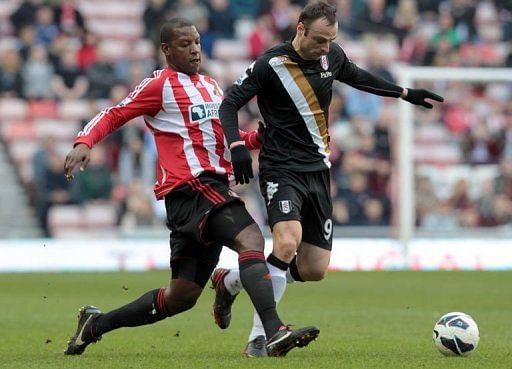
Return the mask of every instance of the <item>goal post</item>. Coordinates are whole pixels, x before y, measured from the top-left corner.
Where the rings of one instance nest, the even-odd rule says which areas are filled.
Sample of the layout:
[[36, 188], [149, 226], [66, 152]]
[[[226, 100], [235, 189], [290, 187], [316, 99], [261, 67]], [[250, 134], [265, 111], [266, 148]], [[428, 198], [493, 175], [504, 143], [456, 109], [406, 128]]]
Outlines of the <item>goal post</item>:
[[[414, 237], [415, 227], [414, 158], [413, 146], [414, 142], [414, 106], [402, 100], [399, 104], [398, 158], [398, 175], [399, 195], [398, 204], [399, 238], [404, 248], [404, 255], [407, 256], [409, 242]], [[401, 86], [408, 87], [413, 87], [416, 81], [433, 81], [437, 80], [448, 81], [475, 82], [499, 82], [503, 83], [512, 82], [512, 68], [462, 68], [440, 67], [404, 67], [397, 68], [398, 79]], [[442, 95], [442, 91], [435, 91]]]

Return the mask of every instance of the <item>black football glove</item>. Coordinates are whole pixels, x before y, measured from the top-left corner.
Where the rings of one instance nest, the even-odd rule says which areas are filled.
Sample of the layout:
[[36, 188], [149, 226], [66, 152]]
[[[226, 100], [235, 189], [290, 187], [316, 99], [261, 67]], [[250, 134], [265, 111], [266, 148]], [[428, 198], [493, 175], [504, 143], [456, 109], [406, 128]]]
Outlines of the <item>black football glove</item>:
[[243, 145], [239, 145], [230, 150], [231, 152], [231, 160], [233, 168], [234, 175], [236, 183], [244, 184], [248, 184], [253, 176], [252, 163], [252, 159], [249, 150]]
[[444, 98], [430, 91], [423, 89], [412, 89], [408, 88], [407, 96], [403, 98], [406, 101], [410, 102], [411, 104], [418, 105], [422, 106], [426, 108], [430, 109], [434, 106], [425, 100], [426, 98], [434, 100], [439, 102], [443, 102]]

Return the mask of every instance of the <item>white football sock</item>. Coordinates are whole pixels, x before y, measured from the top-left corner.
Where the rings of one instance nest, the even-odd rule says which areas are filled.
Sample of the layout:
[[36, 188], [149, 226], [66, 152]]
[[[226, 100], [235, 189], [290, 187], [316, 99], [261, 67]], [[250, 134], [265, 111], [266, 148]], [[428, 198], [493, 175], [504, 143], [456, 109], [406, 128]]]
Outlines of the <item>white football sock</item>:
[[224, 277], [224, 284], [226, 288], [231, 294], [232, 295], [234, 295], [240, 292], [243, 288], [240, 278], [240, 274], [239, 269], [231, 269], [229, 273]]
[[[286, 271], [278, 268], [268, 263], [267, 262], [267, 266], [272, 277], [272, 282], [274, 293], [274, 298], [276, 302], [276, 306], [282, 297], [285, 291], [287, 282]], [[254, 311], [253, 322], [253, 327], [248, 340], [248, 342], [261, 335], [265, 336], [264, 328], [259, 316], [256, 311]]]
[[295, 281], [292, 275], [291, 274], [289, 267], [286, 272], [286, 277], [287, 283], [295, 283]]

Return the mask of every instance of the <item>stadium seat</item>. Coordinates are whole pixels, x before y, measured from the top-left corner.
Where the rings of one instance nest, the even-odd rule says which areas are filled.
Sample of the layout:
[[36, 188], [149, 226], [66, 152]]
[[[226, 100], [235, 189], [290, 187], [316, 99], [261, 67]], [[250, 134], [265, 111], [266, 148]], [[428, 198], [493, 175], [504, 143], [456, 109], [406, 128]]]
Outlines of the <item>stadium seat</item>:
[[96, 233], [104, 237], [109, 230], [113, 232], [116, 221], [116, 212], [114, 207], [109, 204], [87, 204], [83, 205], [56, 205], [50, 208], [48, 216], [48, 223], [50, 231], [53, 236], [58, 238], [77, 237], [89, 238]]
[[123, 19], [134, 19], [139, 20], [140, 16], [143, 12], [145, 7], [145, 0], [118, 1], [106, 0], [80, 0], [79, 7], [85, 17], [88, 18]]
[[244, 40], [248, 38], [253, 30], [255, 26], [255, 20], [252, 19], [248, 17], [243, 17], [236, 20], [234, 26], [235, 33], [235, 37], [238, 39]]
[[18, 165], [18, 169], [21, 182], [26, 185], [30, 185], [33, 181], [34, 177], [34, 169], [33, 165], [32, 160], [29, 160], [21, 162]]
[[32, 118], [55, 118], [57, 115], [57, 105], [55, 101], [47, 100], [42, 100], [38, 101], [29, 101], [29, 116]]
[[345, 51], [347, 55], [350, 55], [350, 59], [354, 62], [364, 64], [367, 58], [368, 51], [364, 44], [360, 42], [345, 40], [342, 46]]
[[415, 127], [414, 134], [414, 140], [416, 144], [439, 143], [446, 142], [452, 139], [447, 129], [443, 126], [439, 124], [433, 124], [417, 127]]
[[108, 38], [101, 41], [101, 46], [106, 58], [109, 60], [113, 60], [115, 61], [120, 60], [126, 57], [130, 54], [131, 49], [133, 46], [131, 41], [112, 38]]
[[31, 160], [34, 154], [38, 149], [40, 145], [39, 141], [35, 140], [26, 139], [22, 140], [17, 140], [12, 142], [9, 146], [9, 153], [15, 162], [18, 163], [24, 161]]
[[452, 192], [457, 181], [461, 179], [467, 179], [470, 185], [469, 191], [472, 197], [476, 198], [480, 195], [481, 189], [481, 183], [486, 180], [495, 178], [498, 174], [499, 170], [497, 165], [473, 166], [462, 164], [458, 165], [422, 165], [418, 166], [418, 175], [428, 177], [432, 183], [436, 194], [441, 198], [447, 198]]
[[388, 38], [390, 37], [382, 39], [376, 40], [372, 49], [373, 52], [377, 51], [377, 52], [382, 59], [385, 64], [393, 64], [394, 60], [397, 60], [399, 53], [399, 46], [395, 38]]
[[214, 44], [212, 54], [213, 54], [213, 58], [228, 61], [243, 59], [247, 59], [249, 55], [249, 50], [246, 42], [242, 40], [217, 39]]
[[133, 40], [141, 38], [143, 34], [143, 24], [138, 20], [133, 20], [101, 18], [88, 18], [88, 26], [91, 31], [92, 32], [102, 38], [113, 38], [129, 40]]
[[37, 136], [40, 139], [51, 135], [61, 140], [70, 140], [74, 138], [80, 129], [80, 125], [78, 121], [69, 120], [49, 119], [44, 119], [40, 119], [34, 120], [34, 125]]
[[0, 125], [0, 129], [1, 135], [4, 140], [9, 143], [13, 141], [26, 139], [31, 140], [35, 140], [37, 136], [34, 126], [31, 121], [14, 121], [10, 120]]
[[111, 227], [115, 225], [117, 220], [117, 213], [115, 208], [112, 204], [106, 203], [89, 203], [84, 205], [84, 211], [82, 219], [85, 226], [89, 228], [98, 228]]
[[439, 164], [444, 165], [462, 163], [462, 155], [459, 148], [450, 143], [432, 144], [422, 144], [416, 143], [414, 147], [414, 155], [415, 161], [419, 163], [430, 164]]
[[[72, 240], [81, 239], [89, 239], [93, 237], [90, 230], [84, 229], [77, 227], [73, 227], [66, 226], [62, 227], [50, 228], [50, 232], [53, 238], [62, 239], [74, 239]], [[106, 235], [101, 235], [104, 236]]]
[[101, 112], [102, 110], [111, 106], [112, 104], [112, 102], [108, 99], [96, 99], [94, 102], [94, 111], [97, 113]]
[[55, 205], [50, 208], [48, 215], [48, 225], [50, 230], [53, 235], [55, 233], [59, 230], [66, 229], [69, 231], [71, 229], [75, 230], [81, 228], [83, 224], [83, 210], [82, 206], [78, 205]]
[[2, 98], [0, 101], [0, 122], [5, 121], [16, 119], [21, 120], [26, 118], [28, 114], [28, 105], [24, 100], [15, 98]]
[[77, 99], [75, 100], [64, 100], [58, 103], [57, 109], [58, 117], [64, 119], [68, 119], [79, 120], [88, 118], [90, 115], [90, 107], [88, 101], [84, 99]]
[[204, 62], [204, 65], [212, 76], [222, 76], [223, 70], [225, 69], [225, 65], [226, 63], [216, 60], [212, 59], [208, 59], [208, 60]]
[[13, 50], [17, 50], [19, 41], [14, 37], [10, 36], [6, 36], [1, 38], [0, 39], [0, 56], [4, 51]]
[[253, 61], [245, 59], [241, 60], [229, 60], [221, 61], [212, 59], [208, 59], [206, 66], [207, 70], [214, 76], [222, 76], [222, 78], [217, 78], [218, 82], [222, 85], [224, 80], [228, 86], [235, 80], [236, 80], [242, 75], [252, 62]]
[[[62, 156], [63, 160], [67, 154], [71, 149], [73, 146], [73, 144], [75, 136], [74, 136], [70, 139], [62, 139], [57, 142], [56, 147], [56, 151]], [[79, 131], [75, 132], [76, 133]]]
[[19, 4], [21, 2], [18, 0], [2, 0], [4, 1], [0, 1], [0, 19], [3, 23], [3, 21], [8, 21], [9, 17]]
[[231, 62], [229, 66], [232, 73], [238, 76], [237, 77], [237, 78], [241, 76], [247, 69], [251, 64], [253, 62], [250, 60], [236, 60]]
[[147, 59], [150, 58], [154, 58], [155, 54], [155, 52], [153, 44], [151, 40], [147, 39], [141, 39], [136, 42], [134, 46], [135, 54], [139, 60]]

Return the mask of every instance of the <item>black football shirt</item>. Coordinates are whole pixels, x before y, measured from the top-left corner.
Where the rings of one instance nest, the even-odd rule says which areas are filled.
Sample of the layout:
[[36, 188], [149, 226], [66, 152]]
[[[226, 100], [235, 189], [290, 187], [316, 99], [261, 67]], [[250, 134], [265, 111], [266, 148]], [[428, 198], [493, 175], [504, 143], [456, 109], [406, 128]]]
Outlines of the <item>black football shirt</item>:
[[228, 104], [239, 109], [255, 96], [262, 116], [266, 125], [264, 140], [260, 150], [260, 170], [267, 168], [284, 168], [294, 171], [305, 172], [323, 170], [330, 168], [329, 156], [328, 109], [332, 96], [332, 88], [334, 80], [347, 83], [356, 88], [384, 96], [400, 96], [401, 88], [378, 78], [363, 70], [349, 60], [340, 46], [331, 42], [329, 53], [318, 60], [305, 60], [295, 51], [290, 40], [268, 50], [252, 63], [241, 78], [236, 81], [226, 96], [223, 104]]

